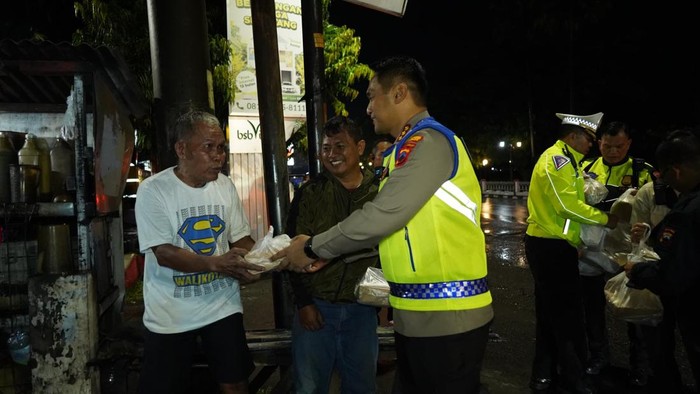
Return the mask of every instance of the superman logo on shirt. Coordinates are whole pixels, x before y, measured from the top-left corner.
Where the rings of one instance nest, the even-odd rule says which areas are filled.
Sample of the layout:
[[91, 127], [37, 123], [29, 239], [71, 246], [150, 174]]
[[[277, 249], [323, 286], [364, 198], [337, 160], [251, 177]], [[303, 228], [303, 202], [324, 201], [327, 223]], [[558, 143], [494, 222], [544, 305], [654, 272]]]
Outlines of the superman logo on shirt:
[[202, 215], [204, 216], [191, 217], [185, 220], [178, 231], [179, 235], [194, 252], [201, 255], [213, 255], [216, 250], [216, 242], [219, 235], [223, 233], [225, 229], [225, 222], [219, 217], [215, 215]]

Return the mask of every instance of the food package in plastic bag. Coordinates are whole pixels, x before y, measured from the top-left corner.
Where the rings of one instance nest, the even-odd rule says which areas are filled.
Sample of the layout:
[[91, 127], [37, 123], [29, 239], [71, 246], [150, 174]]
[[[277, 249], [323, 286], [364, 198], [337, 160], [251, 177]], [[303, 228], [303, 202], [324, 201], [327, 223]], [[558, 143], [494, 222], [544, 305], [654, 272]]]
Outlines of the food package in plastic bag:
[[646, 242], [649, 237], [651, 228], [648, 224], [646, 230], [641, 239], [638, 245], [633, 248], [632, 252], [628, 254], [628, 261], [634, 263], [648, 261], [656, 261], [661, 260], [659, 256]]
[[608, 193], [608, 189], [603, 184], [592, 177], [585, 174], [584, 179], [584, 191], [586, 203], [590, 205], [595, 205], [599, 203], [604, 200]]
[[388, 283], [384, 277], [382, 269], [369, 266], [362, 278], [357, 282], [355, 289], [355, 294], [358, 303], [368, 305], [381, 307], [384, 306], [390, 306], [389, 301], [390, 288]]
[[[290, 236], [283, 234], [273, 237], [274, 229], [271, 225], [267, 234], [261, 239], [257, 241], [253, 247], [244, 257], [247, 262], [261, 266], [266, 269], [262, 272], [266, 272], [275, 268], [281, 263], [283, 259], [278, 259], [274, 261], [269, 260], [271, 256], [290, 245], [291, 241]], [[259, 271], [249, 270], [250, 273], [255, 274], [262, 273]]]
[[637, 189], [629, 188], [622, 193], [615, 201], [610, 208], [610, 212], [618, 217], [621, 222], [629, 223], [631, 217], [632, 209]]
[[604, 250], [597, 251], [589, 250], [585, 250], [579, 260], [579, 274], [586, 276], [595, 276], [607, 272], [613, 274], [619, 273], [622, 268], [617, 262], [612, 254]]
[[624, 321], [632, 323], [655, 326], [659, 324], [663, 317], [663, 306], [658, 296], [646, 288], [642, 290], [627, 287], [628, 279], [624, 271], [618, 274], [607, 281], [604, 290], [608, 308], [613, 316]]
[[606, 227], [599, 225], [595, 225], [581, 224], [580, 238], [585, 246], [590, 250], [599, 251], [603, 249], [605, 237], [608, 231]]

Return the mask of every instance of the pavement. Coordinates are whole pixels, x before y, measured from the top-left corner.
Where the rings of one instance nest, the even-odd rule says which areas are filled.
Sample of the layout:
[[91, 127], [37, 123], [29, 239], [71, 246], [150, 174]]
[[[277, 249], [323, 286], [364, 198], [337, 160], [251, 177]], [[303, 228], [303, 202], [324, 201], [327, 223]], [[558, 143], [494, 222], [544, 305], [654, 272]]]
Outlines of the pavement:
[[[495, 316], [482, 370], [482, 382], [485, 389], [483, 394], [515, 394], [534, 393], [528, 386], [534, 347], [535, 322], [534, 317], [534, 295], [531, 275], [527, 268], [491, 263], [489, 275], [494, 302]], [[609, 337], [611, 344], [611, 366], [605, 368], [595, 382], [599, 393], [632, 394], [651, 393], [645, 389], [628, 386], [629, 364], [627, 358], [627, 345], [626, 328], [625, 323], [608, 318]], [[273, 307], [271, 300], [271, 281], [265, 280], [244, 286], [243, 292], [244, 297], [244, 322], [248, 330], [274, 328]], [[395, 370], [390, 368], [377, 376], [377, 394], [390, 394]], [[257, 393], [276, 393], [275, 388], [279, 380], [279, 374], [275, 373]], [[690, 381], [690, 371], [686, 362], [681, 362], [686, 383]], [[331, 394], [339, 393], [337, 381], [335, 382]]]
[[[495, 315], [482, 369], [482, 382], [484, 386], [484, 394], [523, 394], [532, 392], [528, 387], [534, 347], [535, 319], [533, 281], [525, 259], [522, 239], [524, 228], [523, 219], [509, 216], [496, 218], [498, 212], [494, 208], [491, 218], [482, 220], [482, 224], [487, 230], [488, 275]], [[608, 335], [611, 348], [611, 363], [595, 380], [599, 394], [635, 394], [652, 393], [644, 389], [627, 385], [629, 371], [628, 342], [625, 323], [608, 315]], [[247, 330], [263, 330], [275, 328], [272, 281], [269, 277], [254, 283], [244, 285], [242, 291], [244, 310], [244, 323]], [[279, 367], [261, 386], [257, 394], [287, 393], [279, 389], [281, 380]], [[137, 331], [142, 328], [140, 324], [142, 305], [126, 305], [124, 314], [127, 325], [131, 324]], [[377, 394], [390, 394], [394, 370], [389, 368], [377, 376]], [[692, 382], [691, 372], [679, 340], [676, 345], [677, 358], [685, 384]], [[135, 373], [130, 373], [126, 384], [120, 382], [119, 390], [103, 390], [103, 393], [133, 393]], [[202, 380], [193, 392], [202, 393], [216, 393], [215, 387], [208, 391], [206, 381], [207, 372], [200, 369], [196, 372]], [[339, 393], [337, 380], [330, 394]], [[382, 357], [392, 359], [392, 354], [382, 353]], [[132, 366], [131, 370], [138, 370]]]

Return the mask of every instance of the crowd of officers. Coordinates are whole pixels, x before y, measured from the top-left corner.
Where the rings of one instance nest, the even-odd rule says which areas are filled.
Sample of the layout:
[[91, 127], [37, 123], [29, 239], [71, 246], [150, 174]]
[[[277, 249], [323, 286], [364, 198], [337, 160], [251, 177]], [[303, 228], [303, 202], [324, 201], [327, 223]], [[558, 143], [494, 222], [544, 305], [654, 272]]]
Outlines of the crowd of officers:
[[[697, 298], [699, 269], [688, 260], [696, 259], [698, 248], [690, 239], [697, 230], [698, 165], [700, 154], [697, 136], [688, 131], [678, 131], [670, 134], [656, 150], [658, 170], [644, 160], [631, 157], [628, 153], [633, 138], [627, 123], [615, 121], [602, 124], [603, 112], [590, 115], [556, 114], [562, 120], [558, 140], [541, 154], [533, 170], [528, 197], [528, 225], [525, 238], [525, 251], [534, 281], [536, 310], [536, 342], [530, 386], [535, 391], [559, 390], [556, 392], [591, 393], [596, 391], [596, 376], [610, 364], [610, 353], [605, 322], [606, 299], [603, 287], [613, 274], [602, 269], [592, 269], [579, 261], [586, 251], [581, 239], [581, 225], [603, 226], [626, 233], [631, 245], [639, 241], [645, 226], [655, 227], [648, 241], [662, 258], [658, 261], [624, 265], [632, 286], [650, 289], [660, 296], [665, 310], [663, 321], [656, 326], [649, 324], [628, 323], [630, 375], [627, 384], [632, 387], [647, 387], [654, 392], [683, 392], [690, 389], [683, 385], [675, 358], [675, 327], [679, 328], [696, 382], [700, 368], [698, 360], [700, 332], [694, 324], [680, 321], [688, 321], [688, 298]], [[612, 205], [629, 188], [643, 190], [631, 217], [622, 217], [610, 212]], [[607, 188], [607, 196], [598, 204], [588, 205], [583, 187], [586, 178], [593, 178]], [[681, 209], [676, 201], [682, 201], [683, 208], [695, 213], [680, 221], [677, 215], [665, 214]], [[601, 156], [589, 158], [589, 150], [597, 142]], [[683, 289], [677, 287], [681, 283], [675, 272], [684, 272]], [[677, 219], [669, 223], [671, 216]]]

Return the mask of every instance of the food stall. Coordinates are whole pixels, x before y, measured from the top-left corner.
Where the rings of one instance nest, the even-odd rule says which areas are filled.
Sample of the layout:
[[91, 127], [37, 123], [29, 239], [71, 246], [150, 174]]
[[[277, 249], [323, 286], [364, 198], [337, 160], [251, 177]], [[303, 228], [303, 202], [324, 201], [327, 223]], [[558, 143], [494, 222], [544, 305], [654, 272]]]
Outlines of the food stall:
[[[75, 46], [65, 43], [1, 40], [0, 49], [0, 146], [10, 146], [16, 156], [0, 162], [0, 189], [11, 191], [0, 195], [0, 338], [0, 392], [10, 387], [16, 391], [88, 393], [99, 392], [99, 370], [88, 366], [97, 353], [101, 337], [118, 325], [124, 294], [124, 237], [122, 219], [122, 195], [133, 154], [136, 126], [148, 113], [149, 107], [122, 58], [115, 51], [105, 47]], [[29, 344], [18, 349], [13, 337], [8, 348], [7, 339], [22, 333]]]

